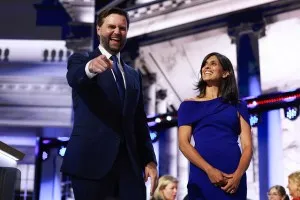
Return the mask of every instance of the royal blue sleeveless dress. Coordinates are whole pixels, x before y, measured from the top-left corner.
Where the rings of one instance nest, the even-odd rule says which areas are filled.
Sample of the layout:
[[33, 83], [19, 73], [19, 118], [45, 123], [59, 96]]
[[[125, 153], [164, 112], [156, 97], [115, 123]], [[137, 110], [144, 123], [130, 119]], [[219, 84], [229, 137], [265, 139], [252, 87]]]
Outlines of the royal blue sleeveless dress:
[[[234, 105], [224, 102], [221, 97], [212, 100], [204, 101], [185, 101], [181, 103], [178, 112], [178, 126], [189, 125], [192, 127], [192, 133], [195, 143], [195, 148], [204, 159], [212, 166], [226, 173], [231, 174], [237, 169], [241, 155], [241, 151], [238, 144], [238, 138], [241, 130], [240, 129], [239, 114], [243, 117], [245, 121], [249, 124], [249, 113], [245, 102], [241, 101], [238, 104]], [[188, 192], [189, 200], [246, 200], [247, 193], [246, 174], [243, 175], [238, 190], [233, 194], [226, 193], [220, 188], [213, 185], [205, 172], [190, 162], [190, 169], [188, 185]]]

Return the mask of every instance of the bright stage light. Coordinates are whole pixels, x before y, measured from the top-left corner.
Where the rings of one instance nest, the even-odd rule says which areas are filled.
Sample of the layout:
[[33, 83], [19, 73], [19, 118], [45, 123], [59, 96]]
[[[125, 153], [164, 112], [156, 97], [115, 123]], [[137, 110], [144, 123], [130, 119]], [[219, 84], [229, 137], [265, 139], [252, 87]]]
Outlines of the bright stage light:
[[67, 148], [63, 146], [59, 149], [59, 155], [63, 157], [64, 157], [65, 153]]
[[171, 116], [167, 116], [166, 119], [167, 121], [171, 121], [172, 119], [172, 117]]
[[156, 124], [156, 122], [152, 121], [150, 122], [148, 122], [148, 126], [151, 127], [155, 126]]
[[151, 131], [150, 133], [150, 137], [152, 141], [152, 142], [156, 142], [158, 139], [158, 133], [155, 131]]
[[253, 103], [248, 104], [248, 107], [251, 108], [255, 108], [257, 106], [257, 102], [255, 101], [251, 102]]
[[294, 106], [292, 107], [288, 107], [284, 109], [284, 111], [285, 117], [291, 120], [295, 120], [299, 115], [299, 108]]
[[161, 121], [161, 119], [160, 118], [156, 118], [155, 121], [156, 123], [160, 123]]
[[57, 137], [57, 140], [62, 141], [62, 142], [69, 141], [70, 138], [68, 137]]
[[257, 126], [258, 122], [259, 122], [259, 118], [258, 114], [251, 114], [250, 117], [250, 125], [253, 127]]
[[46, 160], [48, 157], [48, 153], [44, 151], [43, 150], [42, 156], [42, 160]]
[[41, 142], [46, 145], [47, 144], [51, 143], [51, 140], [47, 139], [45, 139]]

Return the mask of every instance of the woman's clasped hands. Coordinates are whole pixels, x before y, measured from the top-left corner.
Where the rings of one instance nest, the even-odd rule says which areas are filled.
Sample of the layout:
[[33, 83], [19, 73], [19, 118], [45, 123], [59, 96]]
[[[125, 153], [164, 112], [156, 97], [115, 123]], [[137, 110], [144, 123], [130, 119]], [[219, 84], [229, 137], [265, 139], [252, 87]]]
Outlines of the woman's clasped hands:
[[209, 168], [211, 169], [207, 170], [207, 174], [212, 184], [214, 184], [214, 186], [219, 187], [224, 191], [231, 194], [234, 194], [237, 190], [239, 186], [240, 182], [242, 176], [238, 175], [237, 173], [229, 174], [223, 172], [215, 168]]

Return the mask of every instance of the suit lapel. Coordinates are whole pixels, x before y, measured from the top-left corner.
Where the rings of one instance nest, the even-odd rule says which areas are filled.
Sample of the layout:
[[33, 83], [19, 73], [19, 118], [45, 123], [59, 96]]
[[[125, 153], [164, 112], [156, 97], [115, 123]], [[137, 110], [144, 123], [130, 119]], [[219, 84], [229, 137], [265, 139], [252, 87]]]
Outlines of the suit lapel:
[[125, 97], [124, 101], [123, 114], [126, 115], [128, 106], [131, 102], [131, 95], [136, 93], [137, 91], [136, 92], [137, 87], [134, 80], [135, 80], [135, 77], [131, 74], [130, 70], [130, 66], [126, 65], [122, 60], [122, 64], [124, 67], [124, 75], [126, 84]]
[[[97, 75], [97, 83], [100, 88], [102, 88], [111, 101], [112, 101], [117, 105], [121, 108], [121, 102], [120, 97], [118, 93], [117, 86], [113, 75], [112, 70], [106, 70], [106, 71], [101, 73]], [[95, 58], [102, 54], [101, 53], [99, 49], [100, 48], [96, 48], [94, 51], [89, 54], [90, 60]]]

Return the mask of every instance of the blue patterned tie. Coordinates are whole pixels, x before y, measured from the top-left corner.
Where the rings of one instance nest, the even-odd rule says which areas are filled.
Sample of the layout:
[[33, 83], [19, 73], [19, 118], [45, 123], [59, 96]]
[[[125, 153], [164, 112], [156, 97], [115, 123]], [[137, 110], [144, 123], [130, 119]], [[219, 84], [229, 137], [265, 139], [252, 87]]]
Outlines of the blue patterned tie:
[[123, 77], [121, 72], [118, 66], [118, 59], [116, 55], [112, 55], [111, 58], [111, 59], [113, 62], [113, 70], [116, 80], [118, 92], [120, 96], [122, 104], [124, 102], [125, 94], [125, 89]]

